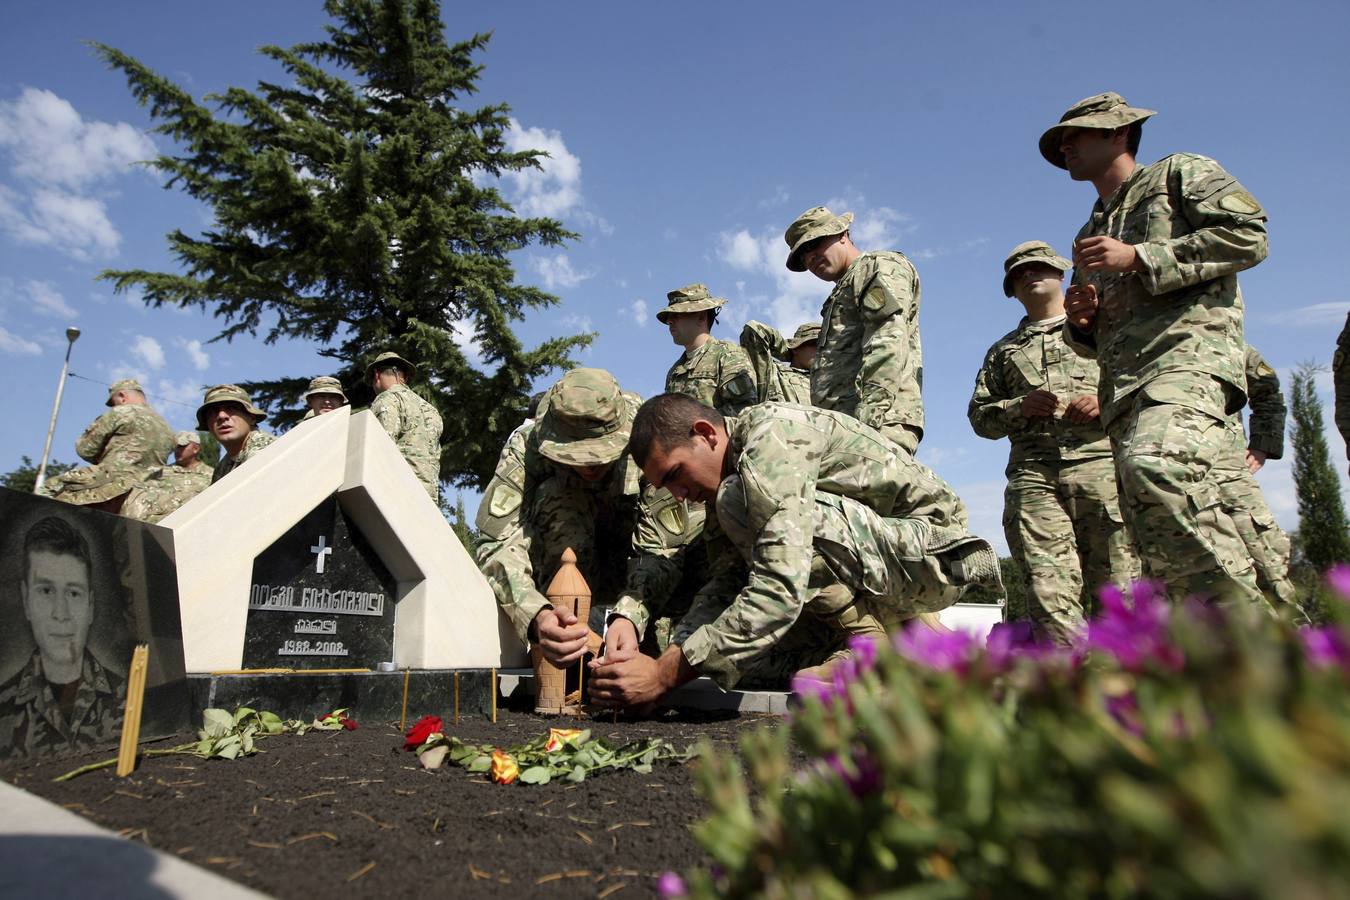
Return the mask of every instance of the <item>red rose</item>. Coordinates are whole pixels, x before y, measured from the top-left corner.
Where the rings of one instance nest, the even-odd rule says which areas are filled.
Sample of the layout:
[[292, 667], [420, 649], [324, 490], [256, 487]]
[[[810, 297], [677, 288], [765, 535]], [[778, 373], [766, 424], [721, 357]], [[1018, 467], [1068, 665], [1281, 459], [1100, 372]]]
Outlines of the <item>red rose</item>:
[[341, 716], [340, 720], [345, 730], [356, 730], [359, 726], [356, 720], [349, 718], [345, 714]]
[[406, 734], [404, 746], [405, 750], [414, 750], [419, 747], [433, 734], [442, 732], [442, 721], [440, 717], [429, 715], [418, 720]]

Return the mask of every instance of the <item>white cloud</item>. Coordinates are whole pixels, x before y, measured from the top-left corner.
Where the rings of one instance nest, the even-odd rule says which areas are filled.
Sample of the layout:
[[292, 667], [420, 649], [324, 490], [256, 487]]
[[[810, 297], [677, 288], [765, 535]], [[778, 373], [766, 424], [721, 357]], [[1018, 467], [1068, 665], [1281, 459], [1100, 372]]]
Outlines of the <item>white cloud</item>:
[[25, 88], [16, 100], [0, 101], [0, 147], [7, 151], [12, 172], [20, 178], [44, 184], [76, 189], [97, 180], [122, 174], [133, 162], [150, 159], [156, 155], [156, 147], [143, 133], [130, 124], [85, 121], [69, 102], [47, 90]]
[[204, 371], [209, 367], [210, 361], [209, 353], [204, 352], [201, 340], [187, 340], [180, 338], [175, 338], [175, 344], [181, 348], [188, 357], [193, 367], [198, 371]]
[[153, 370], [157, 370], [163, 367], [165, 363], [165, 356], [162, 346], [155, 338], [145, 335], [140, 335], [135, 338], [130, 346], [130, 352], [144, 365]]
[[1255, 318], [1264, 323], [1289, 327], [1317, 327], [1340, 326], [1345, 320], [1347, 311], [1350, 311], [1350, 301], [1334, 301], [1307, 305], [1293, 309], [1282, 309], [1277, 312], [1259, 312], [1261, 305], [1248, 302], [1247, 314], [1250, 319], [1253, 313], [1257, 313]]
[[34, 342], [18, 336], [0, 326], [0, 352], [18, 355], [38, 355], [42, 352], [40, 346]]
[[0, 229], [16, 243], [51, 247], [82, 261], [113, 256], [120, 246], [120, 235], [110, 221], [104, 203], [93, 197], [70, 193], [59, 189], [37, 188], [26, 197], [0, 184]]
[[722, 235], [722, 259], [735, 269], [752, 272], [760, 269], [766, 253], [760, 242], [746, 230], [743, 229], [734, 233]]
[[482, 345], [475, 333], [472, 321], [459, 320], [453, 323], [451, 334], [451, 338], [464, 355], [469, 366], [480, 371], [485, 360]]
[[[787, 248], [781, 237], [781, 231], [774, 226], [767, 226], [756, 235], [745, 228], [735, 232], [723, 232], [718, 237], [718, 257], [733, 269], [759, 277], [750, 281], [739, 279], [734, 284], [741, 297], [722, 311], [721, 320], [737, 331], [744, 322], [752, 318], [762, 318], [781, 331], [789, 333], [802, 323], [818, 319], [820, 305], [829, 292], [829, 286], [810, 274], [789, 271], [784, 264]], [[767, 293], [755, 287], [765, 281], [771, 286]]]
[[68, 305], [64, 298], [50, 282], [30, 280], [25, 283], [24, 288], [35, 311], [41, 314], [68, 319], [76, 318], [76, 311]]
[[541, 169], [529, 168], [509, 173], [504, 176], [513, 186], [515, 195], [514, 207], [521, 216], [543, 216], [559, 218], [581, 206], [581, 160], [568, 150], [560, 132], [541, 128], [523, 128], [515, 119], [511, 119], [504, 136], [507, 149], [513, 152], [535, 150], [547, 152], [548, 157], [540, 159]]
[[632, 319], [637, 327], [642, 328], [648, 327], [649, 319], [649, 308], [647, 302], [640, 298], [633, 301], [629, 306], [627, 310], [628, 314]]
[[594, 330], [592, 319], [588, 315], [570, 314], [562, 316], [561, 323], [566, 328], [579, 332], [590, 332]]
[[532, 265], [542, 280], [546, 289], [571, 288], [594, 276], [594, 272], [579, 272], [573, 269], [570, 259], [561, 253], [551, 256], [540, 256], [532, 258]]

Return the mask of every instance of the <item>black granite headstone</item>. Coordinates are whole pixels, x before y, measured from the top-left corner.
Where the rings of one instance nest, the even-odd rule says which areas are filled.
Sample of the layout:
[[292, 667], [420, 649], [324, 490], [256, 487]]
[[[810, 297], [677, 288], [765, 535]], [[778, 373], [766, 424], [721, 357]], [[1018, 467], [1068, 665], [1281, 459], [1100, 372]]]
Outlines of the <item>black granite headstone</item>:
[[171, 530], [166, 528], [9, 489], [0, 489], [0, 756], [56, 755], [118, 746], [125, 708], [128, 669], [135, 644], [147, 643], [150, 647], [141, 729], [142, 740], [182, 733], [191, 726]]
[[393, 658], [393, 637], [397, 584], [353, 520], [341, 509], [335, 493], [318, 505], [254, 560], [243, 656], [243, 668], [372, 668]]

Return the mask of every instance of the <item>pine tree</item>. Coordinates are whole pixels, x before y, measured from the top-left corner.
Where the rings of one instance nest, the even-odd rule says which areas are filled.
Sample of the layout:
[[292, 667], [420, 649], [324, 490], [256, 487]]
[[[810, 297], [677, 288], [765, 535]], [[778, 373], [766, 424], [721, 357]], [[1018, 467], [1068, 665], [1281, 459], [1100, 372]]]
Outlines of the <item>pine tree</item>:
[[[22, 455], [21, 460], [21, 465], [16, 469], [6, 473], [0, 474], [0, 486], [25, 493], [32, 493], [35, 486], [38, 467], [28, 455]], [[45, 477], [49, 479], [74, 468], [74, 464], [60, 462], [49, 458]]]
[[[507, 152], [508, 106], [462, 107], [462, 100], [475, 91], [488, 34], [447, 44], [436, 0], [327, 0], [326, 41], [259, 50], [285, 69], [284, 84], [260, 82], [254, 92], [234, 87], [201, 102], [140, 62], [107, 45], [92, 45], [111, 67], [125, 74], [133, 94], [180, 149], [180, 155], [161, 155], [151, 163], [174, 186], [212, 207], [214, 225], [196, 237], [177, 229], [166, 236], [182, 272], [104, 271], [119, 292], [138, 287], [149, 305], [209, 308], [225, 325], [215, 340], [251, 337], [315, 340], [358, 407], [373, 397], [363, 368], [379, 351], [394, 350], [420, 364], [413, 388], [437, 406], [444, 419], [441, 480], [480, 489], [489, 480], [500, 448], [524, 415], [532, 380], [572, 364], [568, 354], [590, 343], [591, 335], [558, 337], [526, 350], [509, 327], [528, 311], [557, 303], [557, 297], [518, 283], [508, 255], [531, 244], [557, 246], [577, 236], [551, 218], [518, 218], [493, 184], [502, 175], [540, 166], [541, 151]], [[298, 400], [312, 372], [245, 385], [278, 425], [292, 424], [304, 412]], [[455, 340], [456, 333], [471, 337], [485, 371], [476, 370]]]
[[1334, 563], [1350, 561], [1350, 537], [1337, 474], [1331, 464], [1324, 434], [1323, 408], [1315, 388], [1315, 377], [1320, 368], [1312, 363], [1303, 363], [1294, 373], [1291, 385], [1291, 405], [1294, 424], [1290, 434], [1293, 450], [1293, 476], [1295, 481], [1300, 519], [1299, 532], [1302, 559], [1321, 572]]

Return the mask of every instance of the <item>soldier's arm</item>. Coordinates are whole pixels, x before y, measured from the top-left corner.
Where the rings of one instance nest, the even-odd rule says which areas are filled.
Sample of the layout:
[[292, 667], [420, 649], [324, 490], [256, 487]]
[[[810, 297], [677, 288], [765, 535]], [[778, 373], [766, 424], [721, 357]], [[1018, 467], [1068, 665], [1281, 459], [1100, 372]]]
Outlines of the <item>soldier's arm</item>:
[[99, 416], [82, 434], [76, 443], [76, 451], [81, 458], [91, 463], [97, 463], [108, 441], [120, 428], [120, 416], [115, 413], [118, 407], [114, 408]]
[[722, 345], [723, 351], [718, 367], [718, 410], [725, 415], [736, 416], [759, 401], [758, 389], [754, 373], [745, 352], [738, 346], [733, 344]]
[[679, 582], [682, 573], [685, 548], [702, 534], [701, 507], [690, 508], [686, 503], [673, 497], [669, 491], [644, 484], [638, 519], [633, 534], [633, 553], [629, 560], [624, 589], [610, 615], [628, 618], [633, 624], [640, 642], [652, 616], [659, 613]]
[[530, 625], [541, 610], [550, 605], [535, 585], [530, 555], [531, 539], [525, 518], [532, 492], [533, 479], [527, 476], [524, 455], [528, 429], [520, 429], [512, 434], [501, 454], [494, 476], [483, 497], [474, 523], [482, 538], [475, 551], [476, 562], [493, 589], [496, 600], [508, 617], [521, 640], [528, 643]]
[[396, 441], [402, 434], [405, 426], [401, 412], [401, 406], [389, 392], [381, 392], [371, 404], [370, 409], [386, 432]]
[[1265, 211], [1250, 193], [1216, 162], [1200, 157], [1187, 157], [1177, 162], [1175, 171], [1170, 174], [1173, 202], [1180, 204], [1180, 212], [1194, 230], [1180, 237], [1148, 241], [1134, 246], [1142, 267], [1139, 276], [1149, 293], [1159, 295], [1241, 271], [1260, 263], [1268, 253]]
[[1287, 410], [1277, 373], [1252, 346], [1247, 346], [1245, 365], [1248, 402], [1251, 410], [1248, 423], [1248, 448], [1264, 453], [1267, 459], [1279, 459], [1283, 456], [1284, 432]]
[[762, 402], [768, 399], [767, 389], [774, 374], [778, 359], [783, 358], [787, 350], [786, 341], [776, 329], [764, 323], [752, 320], [744, 326], [739, 338], [739, 342], [744, 351], [755, 378], [758, 399]]
[[[695, 629], [681, 645], [685, 659], [702, 674], [711, 677], [724, 691], [734, 687], [747, 663], [772, 650], [800, 615], [807, 598], [813, 539], [813, 500], [824, 436], [812, 429], [801, 429], [792, 433], [792, 458], [783, 457], [780, 442], [760, 442], [763, 453], [751, 445], [743, 452], [738, 465], [748, 504], [750, 533], [755, 536], [747, 583], [714, 621]], [[781, 432], [781, 423], [767, 423]]]
[[1007, 436], [1013, 431], [1025, 427], [1027, 421], [1021, 414], [1021, 397], [1013, 397], [1005, 382], [998, 345], [994, 345], [987, 354], [977, 377], [973, 394], [968, 407], [968, 418], [976, 434], [981, 437], [996, 440]]
[[1350, 457], [1350, 314], [1348, 314], [1346, 324], [1338, 339], [1338, 345], [1333, 358], [1333, 370], [1335, 405], [1335, 423], [1347, 447], [1347, 457]]
[[876, 272], [857, 294], [864, 328], [861, 352], [861, 363], [856, 386], [859, 399], [855, 417], [874, 428], [900, 423], [894, 405], [909, 352], [909, 329], [917, 326], [915, 272], [908, 262], [886, 260], [878, 263]]

